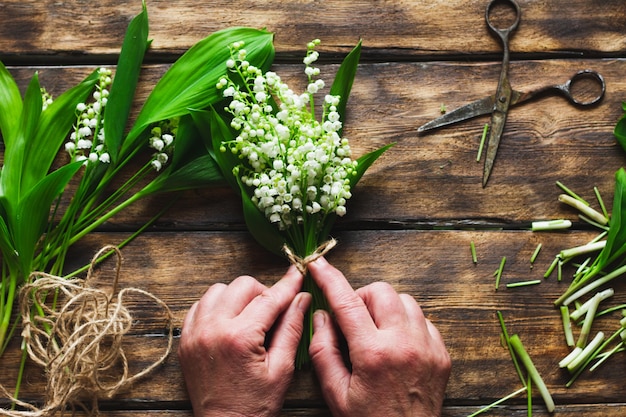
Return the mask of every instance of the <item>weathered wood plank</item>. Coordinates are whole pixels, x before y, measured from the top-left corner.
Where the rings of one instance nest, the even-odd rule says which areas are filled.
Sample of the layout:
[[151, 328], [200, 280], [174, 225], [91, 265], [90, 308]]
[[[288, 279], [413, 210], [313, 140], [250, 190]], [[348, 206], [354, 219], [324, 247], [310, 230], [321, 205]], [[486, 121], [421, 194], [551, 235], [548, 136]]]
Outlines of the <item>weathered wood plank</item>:
[[[557, 405], [555, 413], [560, 416], [567, 417], [577, 417], [581, 416], [590, 417], [602, 417], [623, 415], [626, 411], [626, 406], [622, 404], [584, 404], [580, 405], [562, 406]], [[100, 411], [100, 417], [117, 417], [121, 416], [136, 417], [192, 417], [192, 412], [188, 410], [168, 410], [155, 409], [147, 411], [135, 411], [131, 410], [117, 411]], [[282, 410], [280, 417], [331, 417], [330, 413], [327, 409], [321, 408], [296, 408]], [[520, 406], [508, 405], [491, 410], [487, 415], [495, 417], [522, 417], [527, 415], [527, 408]], [[442, 417], [465, 417], [479, 409], [481, 407], [463, 406], [444, 406]], [[546, 412], [540, 405], [533, 406], [533, 416], [541, 417], [555, 415]], [[540, 404], [540, 398], [537, 398], [535, 404]], [[79, 413], [77, 417], [82, 417]]]
[[[593, 60], [516, 61], [510, 65], [513, 87], [525, 90], [548, 84], [562, 83], [578, 69], [592, 68], [604, 75], [607, 85], [606, 97], [598, 106], [588, 109], [574, 107], [561, 97], [546, 97], [511, 110], [491, 179], [486, 189], [481, 188], [482, 165], [476, 159], [483, 126], [490, 118], [485, 116], [422, 135], [416, 133], [417, 127], [439, 115], [442, 103], [450, 110], [493, 92], [500, 69], [497, 63], [432, 63], [362, 64], [355, 82], [345, 126], [345, 134], [350, 140], [355, 156], [392, 142], [397, 143], [373, 165], [356, 188], [353, 199], [348, 203], [348, 215], [339, 222], [340, 227], [354, 228], [364, 221], [384, 227], [480, 226], [491, 225], [521, 227], [533, 220], [560, 217], [576, 218], [576, 213], [559, 205], [555, 200], [560, 191], [554, 183], [561, 181], [590, 200], [595, 199], [591, 188], [597, 185], [607, 202], [611, 201], [616, 170], [623, 165], [624, 153], [613, 138], [612, 130], [622, 113], [621, 102], [626, 99], [626, 60]], [[161, 227], [201, 229], [241, 227], [240, 204], [228, 188], [192, 191], [159, 223]], [[10, 68], [23, 87], [35, 69], [39, 69], [42, 83], [57, 95], [81, 79], [91, 68], [28, 68]], [[114, 227], [125, 227], [145, 221], [157, 212], [156, 207], [165, 200], [157, 198], [130, 208], [109, 223]], [[145, 71], [137, 101], [137, 110], [166, 67], [148, 66]], [[275, 69], [289, 81], [297, 84], [302, 82], [301, 65], [278, 65]], [[335, 66], [323, 66], [322, 71], [332, 76]]]
[[[552, 303], [567, 286], [552, 277], [538, 286], [506, 290], [505, 283], [542, 277], [555, 254], [561, 249], [587, 242], [594, 234], [589, 232], [549, 233], [478, 231], [366, 231], [337, 233], [341, 245], [328, 256], [330, 260], [344, 271], [356, 288], [381, 279], [389, 282], [399, 291], [414, 295], [428, 316], [440, 329], [453, 360], [453, 371], [447, 393], [447, 403], [488, 403], [517, 389], [519, 383], [507, 350], [500, 346], [496, 311], [502, 311], [511, 333], [518, 333], [554, 395], [557, 403], [619, 402], [626, 385], [622, 371], [626, 356], [617, 355], [611, 365], [602, 367], [592, 374], [586, 374], [571, 389], [564, 388], [569, 376], [556, 365], [568, 352], [563, 339], [559, 314]], [[286, 269], [286, 262], [263, 253], [245, 232], [212, 233], [200, 232], [174, 233], [148, 233], [125, 248], [121, 285], [140, 287], [163, 299], [174, 311], [176, 327], [180, 326], [187, 309], [212, 283], [229, 281], [238, 275], [250, 274], [271, 285]], [[176, 356], [172, 355], [156, 373], [120, 396], [121, 400], [141, 402], [186, 401], [186, 395]], [[137, 302], [139, 325], [129, 342], [133, 347], [130, 361], [137, 369], [157, 357], [164, 347], [163, 326], [159, 319], [152, 321], [159, 312], [151, 303]], [[312, 371], [299, 371], [287, 399], [289, 406], [324, 404]], [[0, 360], [3, 368], [0, 383], [9, 386], [14, 379], [19, 356], [19, 340], [15, 342]], [[37, 398], [43, 391], [42, 370], [29, 365], [22, 391], [23, 398]], [[74, 252], [76, 265], [89, 259], [93, 250], [108, 242], [110, 234], [94, 234], [80, 252]], [[594, 324], [594, 331], [602, 329], [611, 333], [619, 326], [617, 317], [606, 317]], [[500, 289], [495, 291], [493, 273], [503, 256], [508, 257]], [[616, 296], [609, 304], [626, 302], [626, 284], [615, 282]], [[539, 242], [544, 248], [532, 270], [528, 260]], [[473, 266], [469, 251], [469, 240], [476, 242], [479, 264]], [[106, 264], [98, 275], [104, 283], [112, 277], [111, 264]]]
[[[486, 0], [432, 0], [427, 2], [363, 1], [346, 2], [337, 0], [323, 2], [305, 1], [223, 1], [205, 2], [152, 0], [147, 2], [153, 40], [151, 54], [179, 54], [196, 42], [214, 31], [233, 26], [265, 27], [276, 34], [276, 44], [278, 52], [292, 55], [311, 39], [321, 37], [326, 50], [345, 52], [362, 37], [366, 55], [375, 58], [382, 53], [398, 57], [442, 56], [446, 55], [465, 56], [500, 53], [501, 47], [496, 39], [489, 34], [484, 21]], [[4, 23], [0, 29], [0, 58], [23, 59], [28, 56], [47, 56], [52, 59], [95, 59], [99, 56], [118, 53], [128, 21], [141, 10], [140, 2], [123, 2], [108, 0], [96, 2], [68, 1], [7, 0], [0, 5], [0, 17]], [[623, 32], [626, 8], [622, 0], [605, 0], [601, 4], [588, 0], [537, 2], [520, 0], [522, 11], [522, 22], [511, 43], [513, 53], [560, 53], [566, 50], [575, 54], [602, 53], [610, 54], [623, 53], [626, 48]]]

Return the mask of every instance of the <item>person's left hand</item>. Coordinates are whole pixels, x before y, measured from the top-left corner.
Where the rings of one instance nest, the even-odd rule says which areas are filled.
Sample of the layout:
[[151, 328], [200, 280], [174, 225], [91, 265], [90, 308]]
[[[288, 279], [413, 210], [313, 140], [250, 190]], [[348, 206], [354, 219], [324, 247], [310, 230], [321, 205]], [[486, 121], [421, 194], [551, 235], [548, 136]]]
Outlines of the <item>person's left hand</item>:
[[293, 376], [296, 350], [303, 330], [304, 315], [310, 304], [310, 293], [300, 293], [303, 277], [293, 265], [280, 281], [269, 289], [250, 276], [239, 277], [228, 285], [218, 284], [211, 286], [201, 299], [192, 306], [184, 320], [178, 355], [193, 408], [195, 417], [224, 416], [277, 416], [283, 404], [287, 388]]

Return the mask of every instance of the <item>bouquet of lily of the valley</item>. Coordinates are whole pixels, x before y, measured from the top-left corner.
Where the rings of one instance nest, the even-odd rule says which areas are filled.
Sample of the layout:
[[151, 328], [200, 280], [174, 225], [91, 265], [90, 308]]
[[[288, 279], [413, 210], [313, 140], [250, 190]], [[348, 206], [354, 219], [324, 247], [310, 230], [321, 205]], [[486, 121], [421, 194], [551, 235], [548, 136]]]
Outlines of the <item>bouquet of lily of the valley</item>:
[[[309, 42], [304, 62], [308, 83], [306, 92], [298, 95], [285, 84], [277, 74], [257, 67], [250, 62], [248, 45], [241, 41], [230, 45], [230, 58], [225, 62], [229, 74], [217, 83], [217, 87], [230, 102], [222, 113], [221, 109], [207, 115], [211, 126], [211, 149], [224, 175], [241, 194], [246, 224], [251, 233], [264, 247], [277, 254], [288, 253], [306, 275], [306, 259], [321, 251], [327, 244], [332, 226], [336, 217], [346, 215], [346, 202], [352, 196], [352, 190], [366, 170], [390, 145], [353, 160], [348, 140], [341, 136], [343, 119], [360, 55], [360, 42], [344, 60], [328, 93], [321, 104], [321, 119], [316, 118], [315, 97], [326, 86], [319, 76], [320, 70], [313, 65], [319, 57], [315, 48], [320, 40]], [[323, 296], [310, 277], [305, 276], [305, 289], [314, 295], [310, 314], [317, 308], [328, 308]], [[309, 314], [297, 360], [298, 367], [307, 360], [312, 328]], [[195, 119], [203, 119], [197, 113]]]
[[274, 58], [273, 35], [267, 31], [244, 28], [227, 29], [213, 34], [197, 43], [175, 62], [152, 90], [132, 125], [127, 126], [144, 55], [148, 47], [148, 14], [144, 3], [143, 10], [129, 25], [115, 72], [102, 68], [96, 70], [79, 84], [54, 99], [40, 87], [37, 73], [33, 76], [23, 97], [8, 70], [0, 62], [0, 130], [4, 144], [4, 158], [0, 173], [0, 247], [2, 267], [0, 286], [0, 355], [4, 350], [15, 327], [11, 320], [16, 291], [37, 271], [60, 276], [67, 273], [64, 267], [68, 248], [138, 199], [157, 193], [178, 191], [223, 182], [223, 177], [213, 158], [208, 154], [190, 114], [193, 109], [206, 109], [224, 98], [213, 88], [224, 74], [223, 62], [230, 57], [228, 47], [233, 41], [243, 39], [248, 45], [248, 61], [261, 68], [268, 68]]

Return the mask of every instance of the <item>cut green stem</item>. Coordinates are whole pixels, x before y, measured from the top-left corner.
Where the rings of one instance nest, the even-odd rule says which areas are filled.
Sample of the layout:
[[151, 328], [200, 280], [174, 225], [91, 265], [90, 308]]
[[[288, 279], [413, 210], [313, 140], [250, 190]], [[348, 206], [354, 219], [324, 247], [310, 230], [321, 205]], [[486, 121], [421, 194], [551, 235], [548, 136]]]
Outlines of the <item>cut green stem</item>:
[[538, 221], [532, 222], [531, 227], [531, 231], [540, 231], [559, 230], [571, 228], [572, 224], [570, 220], [556, 219], [557, 220], [552, 220]]
[[470, 249], [473, 263], [476, 264], [477, 264], [477, 255], [475, 246], [474, 241], [470, 241]]
[[608, 222], [608, 218], [601, 213], [592, 208], [587, 204], [582, 203], [579, 199], [576, 199], [570, 196], [565, 194], [561, 194], [558, 198], [559, 201], [572, 207], [578, 210], [586, 216], [593, 220], [602, 225], [606, 225]]
[[471, 414], [466, 417], [474, 417], [478, 415], [488, 411], [498, 405], [525, 392], [527, 392], [527, 387], [523, 387], [494, 402]]
[[555, 405], [551, 395], [545, 383], [541, 377], [528, 353], [525, 349], [518, 335], [515, 334], [510, 337], [510, 343], [517, 356], [524, 366], [533, 382], [538, 389], [544, 401], [547, 411], [551, 413], [555, 410]]
[[481, 158], [486, 138], [488, 132], [489, 126], [490, 125], [486, 124], [484, 126], [483, 132], [479, 146], [476, 161], [479, 162]]
[[506, 263], [506, 257], [503, 257], [501, 260], [499, 268], [496, 271], [496, 278], [495, 287], [496, 291], [498, 290], [501, 278], [505, 263]]
[[542, 280], [537, 279], [535, 280], [522, 281], [518, 282], [508, 283], [506, 285], [507, 288], [512, 288], [528, 286], [540, 284]]

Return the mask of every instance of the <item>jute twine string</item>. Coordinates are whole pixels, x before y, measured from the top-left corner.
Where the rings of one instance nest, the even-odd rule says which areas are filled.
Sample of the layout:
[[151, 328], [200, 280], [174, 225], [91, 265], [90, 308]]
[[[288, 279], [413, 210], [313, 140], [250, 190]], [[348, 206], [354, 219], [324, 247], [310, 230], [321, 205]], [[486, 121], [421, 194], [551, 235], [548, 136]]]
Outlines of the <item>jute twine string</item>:
[[[122, 257], [118, 247], [105, 245], [92, 259], [86, 279], [67, 279], [40, 272], [33, 273], [29, 282], [20, 290], [20, 300], [24, 343], [30, 358], [36, 363], [45, 368], [47, 376], [46, 397], [44, 406], [40, 408], [14, 398], [0, 385], [0, 393], [25, 410], [12, 410], [0, 409], [0, 415], [14, 417], [47, 417], [70, 409], [73, 415], [77, 408], [84, 410], [90, 415], [98, 415], [98, 399], [107, 399], [146, 375], [162, 363], [171, 352], [173, 341], [173, 316], [168, 306], [149, 292], [136, 288], [125, 288], [117, 292]], [[165, 312], [168, 328], [167, 346], [161, 357], [135, 374], [130, 374], [128, 358], [123, 346], [123, 337], [132, 328], [133, 318], [123, 301], [130, 293], [150, 299]], [[114, 282], [110, 291], [94, 288], [87, 285], [93, 274], [93, 269], [99, 258], [112, 250], [117, 256]], [[50, 306], [52, 297], [64, 303], [55, 307]], [[90, 407], [86, 402], [91, 401]]]
[[303, 258], [295, 254], [289, 246], [285, 244], [283, 247], [283, 250], [289, 260], [291, 264], [295, 265], [298, 270], [303, 274], [301, 275], [306, 275], [307, 269], [309, 263], [313, 262], [323, 256], [335, 247], [337, 243], [336, 239], [332, 238], [331, 239], [323, 243], [311, 254]]

